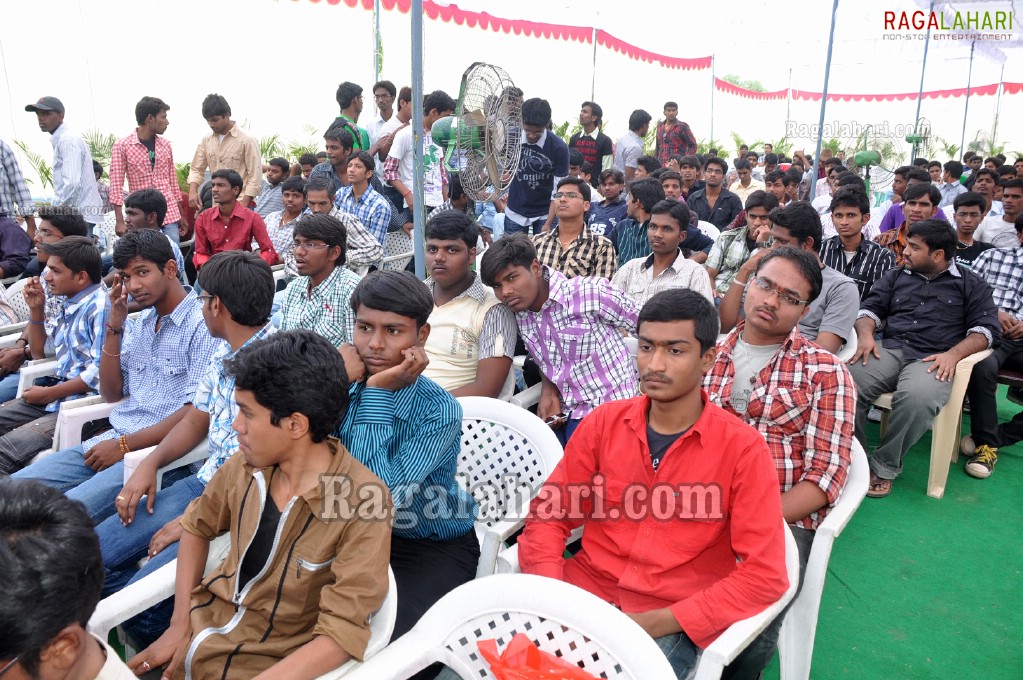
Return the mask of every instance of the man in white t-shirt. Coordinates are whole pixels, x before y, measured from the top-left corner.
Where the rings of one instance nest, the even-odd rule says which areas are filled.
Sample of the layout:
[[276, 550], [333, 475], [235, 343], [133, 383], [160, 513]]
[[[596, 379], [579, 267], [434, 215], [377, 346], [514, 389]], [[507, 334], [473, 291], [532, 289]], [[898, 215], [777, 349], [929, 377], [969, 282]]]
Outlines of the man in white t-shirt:
[[[436, 90], [425, 97], [423, 122], [424, 130], [424, 204], [428, 210], [437, 207], [447, 199], [447, 174], [443, 167], [444, 150], [432, 140], [431, 127], [439, 119], [452, 114], [455, 107], [455, 101], [443, 91]], [[413, 226], [413, 207], [412, 182], [414, 169], [413, 158], [413, 136], [411, 127], [407, 126], [396, 133], [384, 166], [383, 179], [401, 195], [404, 209], [401, 216], [403, 229], [410, 234]]]
[[1002, 197], [1003, 215], [990, 215], [984, 219], [974, 234], [974, 239], [991, 244], [999, 248], [1013, 248], [1018, 247], [1018, 241], [1015, 225], [1016, 218], [1023, 212], [1023, 179], [1013, 179], [1002, 182]]

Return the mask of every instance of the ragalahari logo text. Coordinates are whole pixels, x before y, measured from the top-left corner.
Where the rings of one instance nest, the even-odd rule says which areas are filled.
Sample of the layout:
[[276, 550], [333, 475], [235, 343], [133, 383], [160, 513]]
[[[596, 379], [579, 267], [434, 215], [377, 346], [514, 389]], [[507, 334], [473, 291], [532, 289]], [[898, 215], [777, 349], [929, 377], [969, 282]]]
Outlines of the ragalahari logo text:
[[935, 40], [1008, 40], [1012, 39], [1015, 26], [1013, 13], [1008, 11], [949, 11], [921, 11], [885, 11], [883, 18], [884, 39], [893, 40], [925, 40], [928, 34]]

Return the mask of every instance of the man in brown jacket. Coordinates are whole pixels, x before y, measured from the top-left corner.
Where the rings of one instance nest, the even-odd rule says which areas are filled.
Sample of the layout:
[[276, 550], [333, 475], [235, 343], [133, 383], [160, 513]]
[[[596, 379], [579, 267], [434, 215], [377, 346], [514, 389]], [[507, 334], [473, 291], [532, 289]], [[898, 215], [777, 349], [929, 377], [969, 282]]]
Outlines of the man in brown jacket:
[[[297, 330], [277, 334], [243, 348], [224, 367], [235, 379], [235, 398], [240, 411], [234, 423], [241, 455], [231, 456], [182, 516], [174, 612], [168, 632], [129, 662], [131, 669], [144, 672], [169, 662], [163, 677], [313, 679], [354, 658], [362, 660], [369, 638], [369, 616], [381, 606], [387, 590], [392, 501], [386, 486], [334, 439], [327, 437], [338, 425], [348, 406], [347, 372], [340, 356], [331, 344], [311, 331]], [[230, 531], [231, 549], [224, 562], [204, 579], [203, 572], [211, 539]]]

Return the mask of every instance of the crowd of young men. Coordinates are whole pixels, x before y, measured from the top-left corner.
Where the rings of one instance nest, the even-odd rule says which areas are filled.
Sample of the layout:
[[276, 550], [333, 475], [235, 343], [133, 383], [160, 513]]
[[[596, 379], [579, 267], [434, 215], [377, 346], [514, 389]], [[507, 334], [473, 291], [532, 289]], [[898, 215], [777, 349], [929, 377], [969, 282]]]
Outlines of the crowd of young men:
[[[829, 157], [812, 179], [807, 158], [741, 149], [733, 168], [715, 153], [703, 158], [674, 101], [657, 124], [654, 157], [642, 154], [653, 116], [637, 109], [617, 145], [603, 133], [600, 105], [583, 102], [578, 133], [567, 144], [551, 131], [551, 106], [538, 97], [523, 101], [522, 167], [496, 209], [505, 215], [505, 235], [493, 242], [429, 132], [456, 104], [441, 90], [426, 95], [423, 137], [432, 158], [426, 177], [425, 284], [409, 272], [379, 271], [388, 232], [412, 228], [410, 92], [383, 80], [373, 86], [377, 115], [361, 128], [362, 87], [343, 82], [336, 93], [340, 114], [325, 133], [326, 161], [262, 159], [220, 95], [207, 96], [201, 111], [213, 132], [197, 146], [185, 195], [174, 182], [166, 103], [147, 96], [136, 105], [137, 129], [115, 145], [109, 199], [116, 240], [110, 275], [89, 236], [97, 211], [87, 190], [35, 215], [16, 180], [0, 197], [0, 211], [21, 209], [37, 250], [23, 292], [30, 318], [14, 347], [0, 351], [0, 476], [0, 520], [26, 513], [20, 526], [67, 532], [82, 563], [106, 576], [72, 622], [55, 602], [41, 601], [59, 627], [35, 627], [0, 643], [0, 662], [33, 671], [59, 657], [91, 668], [114, 653], [80, 629], [98, 598], [137, 582], [177, 558], [176, 593], [123, 625], [140, 650], [128, 666], [139, 673], [313, 678], [365, 653], [369, 618], [386, 596], [389, 566], [397, 584], [396, 637], [406, 633], [439, 598], [475, 576], [480, 548], [474, 528], [477, 505], [457, 477], [462, 415], [459, 396], [509, 397], [515, 389], [514, 355], [523, 353], [541, 392], [535, 411], [565, 446], [564, 457], [539, 491], [519, 543], [522, 570], [574, 583], [620, 608], [654, 638], [681, 679], [696, 665], [697, 653], [733, 623], [765, 608], [787, 589], [784, 530], [793, 533], [803, 574], [816, 531], [843, 491], [856, 437], [865, 447], [870, 409], [881, 394], [893, 392], [888, 429], [869, 456], [871, 497], [888, 496], [907, 453], [947, 401], [958, 361], [991, 347], [971, 380], [972, 432], [960, 442], [969, 475], [984, 479], [995, 470], [998, 448], [1023, 440], [1023, 413], [999, 426], [994, 401], [999, 369], [1023, 367], [1023, 181], [994, 167], [965, 169], [959, 162], [897, 168], [891, 199], [874, 209], [862, 178]], [[684, 497], [696, 482], [718, 489], [703, 506], [675, 510], [710, 514], [685, 525], [626, 513], [628, 487], [672, 483]], [[32, 460], [51, 443], [60, 403], [98, 392], [114, 408], [79, 445]], [[729, 678], [757, 678], [776, 648], [780, 616], [725, 671]], [[46, 96], [30, 106], [67, 160], [76, 158], [59, 99]], [[54, 356], [54, 375], [16, 394], [23, 361]], [[211, 574], [203, 574], [210, 542], [226, 531], [237, 548]], [[349, 480], [331, 500], [351, 508], [343, 521], [325, 517], [326, 477]], [[197, 446], [207, 453], [201, 466], [174, 466]], [[565, 559], [568, 535], [585, 525], [581, 548]], [[126, 477], [125, 456], [155, 446]], [[0, 559], [23, 558], [4, 533]], [[207, 169], [213, 206], [204, 209], [200, 189]], [[583, 486], [604, 503], [573, 504]], [[10, 621], [21, 600], [0, 608], [0, 624]], [[186, 261], [177, 243], [184, 235], [195, 239]], [[81, 503], [55, 518], [64, 497]], [[80, 535], [92, 523], [99, 543]]]

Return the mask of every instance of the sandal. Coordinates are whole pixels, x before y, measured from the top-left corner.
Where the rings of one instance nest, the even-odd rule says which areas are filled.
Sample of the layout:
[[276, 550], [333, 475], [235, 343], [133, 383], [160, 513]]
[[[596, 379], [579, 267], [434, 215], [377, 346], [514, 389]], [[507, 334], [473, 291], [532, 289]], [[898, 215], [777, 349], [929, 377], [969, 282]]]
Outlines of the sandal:
[[892, 489], [893, 480], [883, 479], [872, 473], [866, 495], [872, 498], [882, 498], [887, 496], [891, 493]]

